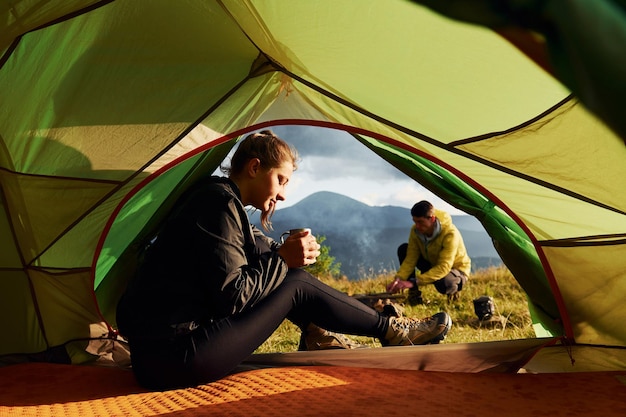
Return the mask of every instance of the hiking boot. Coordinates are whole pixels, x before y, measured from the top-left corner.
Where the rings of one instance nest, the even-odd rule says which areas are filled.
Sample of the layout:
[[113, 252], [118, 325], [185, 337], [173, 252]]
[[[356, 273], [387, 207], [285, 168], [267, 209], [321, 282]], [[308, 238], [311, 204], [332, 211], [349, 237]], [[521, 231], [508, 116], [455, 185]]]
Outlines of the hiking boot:
[[444, 312], [440, 312], [428, 318], [422, 319], [403, 317], [399, 318], [395, 317], [390, 317], [389, 322], [389, 327], [384, 341], [380, 340], [383, 346], [398, 346], [415, 345], [436, 344], [444, 340], [452, 324], [452, 320], [448, 314]]
[[380, 312], [381, 315], [389, 317], [402, 317], [404, 313], [405, 309], [404, 307], [398, 304], [389, 302], [391, 303], [389, 303], [384, 305], [384, 306]]
[[332, 332], [313, 325], [309, 325], [306, 331], [302, 331], [298, 350], [303, 351], [307, 351], [333, 349], [353, 349], [366, 347], [365, 345], [361, 345], [343, 334]]

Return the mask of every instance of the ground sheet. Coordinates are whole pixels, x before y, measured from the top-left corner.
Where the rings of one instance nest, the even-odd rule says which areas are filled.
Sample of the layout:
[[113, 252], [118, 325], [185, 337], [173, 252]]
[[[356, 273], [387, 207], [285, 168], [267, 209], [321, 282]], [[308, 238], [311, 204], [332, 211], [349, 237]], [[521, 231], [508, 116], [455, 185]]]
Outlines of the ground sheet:
[[376, 416], [395, 417], [439, 415], [444, 416], [578, 416], [626, 416], [626, 372], [599, 372], [551, 374], [462, 373], [379, 369], [336, 366], [298, 366], [249, 370], [234, 374], [219, 381], [193, 388], [151, 393], [138, 386], [129, 370], [109, 367], [30, 363], [0, 367], [0, 416], [64, 417], [117, 416], [337, 416]]

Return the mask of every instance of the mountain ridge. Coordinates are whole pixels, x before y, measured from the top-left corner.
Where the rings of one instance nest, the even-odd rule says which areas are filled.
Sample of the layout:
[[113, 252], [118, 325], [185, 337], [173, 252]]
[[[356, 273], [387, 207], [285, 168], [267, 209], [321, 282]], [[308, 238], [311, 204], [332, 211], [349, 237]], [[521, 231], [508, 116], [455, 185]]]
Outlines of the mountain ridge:
[[[412, 222], [409, 209], [396, 206], [370, 206], [344, 195], [327, 191], [320, 191], [308, 196], [292, 206], [276, 210], [272, 219], [273, 231], [266, 234], [277, 240], [283, 232], [292, 228], [309, 227], [314, 235], [327, 237], [324, 244], [330, 248], [330, 253], [341, 266], [341, 272], [350, 279], [357, 279], [381, 273], [389, 273], [395, 271], [399, 266], [396, 253], [397, 247], [408, 240], [408, 236]], [[452, 215], [453, 222], [461, 233], [472, 261], [474, 269], [502, 263], [488, 235], [478, 220], [468, 215]], [[253, 224], [260, 227], [259, 210], [250, 215]]]

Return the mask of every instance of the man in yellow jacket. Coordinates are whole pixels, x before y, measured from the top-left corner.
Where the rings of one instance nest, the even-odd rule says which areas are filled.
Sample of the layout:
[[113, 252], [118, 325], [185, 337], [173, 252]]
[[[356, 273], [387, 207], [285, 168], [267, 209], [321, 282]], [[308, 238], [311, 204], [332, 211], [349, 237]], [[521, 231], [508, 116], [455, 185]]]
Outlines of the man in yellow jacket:
[[451, 216], [446, 212], [435, 209], [429, 201], [421, 201], [412, 206], [411, 213], [414, 224], [411, 228], [408, 243], [401, 244], [397, 251], [401, 264], [392, 283], [387, 286], [387, 291], [394, 293], [405, 289], [409, 289], [408, 303], [412, 305], [423, 303], [419, 286], [433, 284], [439, 293], [447, 295], [449, 300], [458, 298], [458, 293], [469, 278], [471, 267], [471, 261], [468, 255], [460, 232], [452, 222]]

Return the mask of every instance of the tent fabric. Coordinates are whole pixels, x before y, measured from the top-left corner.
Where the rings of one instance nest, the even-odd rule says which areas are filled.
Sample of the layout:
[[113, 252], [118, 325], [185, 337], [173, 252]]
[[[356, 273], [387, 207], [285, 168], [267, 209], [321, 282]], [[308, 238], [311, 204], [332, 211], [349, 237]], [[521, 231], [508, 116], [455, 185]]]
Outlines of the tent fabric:
[[[461, 2], [432, 0], [413, 0], [413, 2], [424, 5], [446, 16], [456, 19], [493, 28], [523, 50], [544, 68], [553, 73], [579, 97], [581, 101], [612, 128], [626, 142], [626, 124], [624, 114], [623, 98], [626, 92], [626, 62], [620, 48], [626, 41], [626, 0], [598, 0], [594, 1], [578, 0], [524, 0], [497, 2], [482, 0]], [[548, 48], [540, 52], [528, 39], [528, 32], [517, 30], [521, 27], [530, 28], [545, 37]]]
[[[389, 369], [415, 370], [439, 372], [492, 373], [515, 373], [526, 367], [541, 350], [554, 347], [556, 355], [553, 356], [562, 361], [569, 357], [552, 338], [538, 338], [533, 339], [467, 343], [397, 347], [384, 349], [370, 349], [301, 351], [276, 353], [254, 354], [242, 363], [242, 367], [295, 366], [313, 365], [318, 366], [342, 366]], [[572, 365], [560, 366], [558, 371], [553, 368], [552, 372], [572, 372]], [[595, 365], [593, 369], [602, 369]]]
[[102, 354], [93, 341], [101, 340], [104, 348], [115, 335], [114, 307], [142, 247], [176, 197], [198, 176], [216, 169], [241, 135], [258, 129], [280, 125], [308, 125], [345, 130], [415, 180], [481, 221], [508, 267], [527, 292], [538, 335], [565, 337], [568, 344], [604, 347], [614, 360], [603, 363], [606, 369], [624, 369], [626, 363], [617, 352], [626, 346], [626, 328], [618, 322], [626, 313], [623, 297], [626, 287], [626, 195], [624, 189], [626, 146], [600, 121], [588, 112], [561, 84], [503, 38], [489, 30], [451, 21], [407, 1], [293, 1], [247, 0], [61, 1], [21, 0], [0, 7], [0, 322], [8, 335], [0, 343], [0, 355], [52, 355], [58, 360], [82, 363]]

